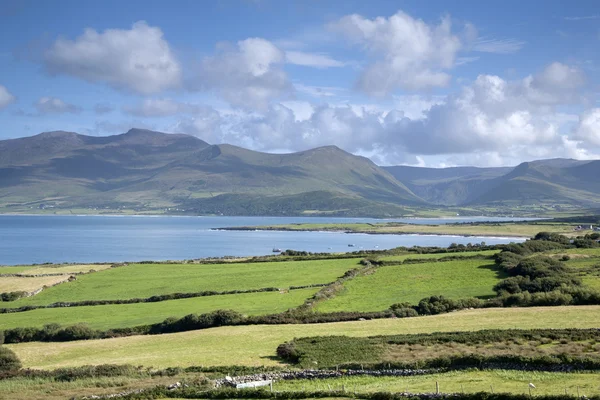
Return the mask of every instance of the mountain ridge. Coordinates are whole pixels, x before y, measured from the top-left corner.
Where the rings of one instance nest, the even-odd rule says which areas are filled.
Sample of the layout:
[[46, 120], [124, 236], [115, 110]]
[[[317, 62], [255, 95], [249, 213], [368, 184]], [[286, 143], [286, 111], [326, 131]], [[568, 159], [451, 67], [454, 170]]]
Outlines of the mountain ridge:
[[184, 134], [171, 134], [135, 128], [122, 134], [100, 137], [62, 131], [44, 132], [34, 136], [0, 141], [0, 212], [18, 212], [37, 207], [50, 207], [61, 209], [165, 210], [171, 208], [199, 214], [289, 215], [311, 213], [330, 215], [356, 215], [359, 211], [378, 216], [406, 215], [415, 210], [451, 207], [514, 207], [555, 203], [577, 207], [599, 206], [596, 197], [600, 192], [600, 183], [594, 178], [600, 168], [600, 160], [585, 161], [568, 159], [535, 160], [512, 167], [485, 168], [475, 167], [425, 168], [405, 166], [380, 167], [367, 158], [351, 154], [333, 145], [284, 154], [259, 152], [228, 144], [210, 144], [196, 137]]

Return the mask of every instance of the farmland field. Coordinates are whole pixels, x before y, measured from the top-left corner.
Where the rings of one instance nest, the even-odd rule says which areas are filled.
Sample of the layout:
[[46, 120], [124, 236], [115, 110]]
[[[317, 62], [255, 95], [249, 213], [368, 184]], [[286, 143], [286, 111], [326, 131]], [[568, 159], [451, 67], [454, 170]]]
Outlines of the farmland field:
[[214, 366], [235, 364], [245, 366], [282, 365], [282, 361], [274, 357], [277, 346], [296, 337], [342, 335], [362, 337], [366, 336], [411, 333], [427, 333], [443, 331], [467, 331], [490, 329], [575, 328], [594, 328], [600, 326], [600, 306], [568, 306], [564, 307], [541, 307], [468, 310], [440, 315], [402, 319], [389, 319], [319, 324], [230, 326], [170, 334], [58, 343], [31, 342], [6, 346], [16, 352], [25, 367], [46, 369], [93, 364], [131, 364], [163, 368], [175, 366], [210, 365]]
[[16, 301], [11, 304], [16, 307], [24, 305], [45, 304], [61, 301], [104, 300], [119, 299], [143, 298], [161, 294], [256, 289], [268, 287], [285, 288], [296, 286], [331, 282], [348, 270], [356, 267], [359, 259], [336, 259], [294, 262], [229, 263], [219, 264], [134, 264], [80, 276], [73, 282], [46, 290], [37, 296]]
[[439, 259], [449, 257], [463, 258], [474, 257], [490, 257], [499, 252], [498, 250], [487, 250], [485, 251], [479, 251], [448, 253], [417, 254], [413, 253], [406, 254], [385, 256], [377, 257], [378, 260], [383, 261], [404, 261], [408, 259], [412, 260], [415, 259], [423, 260], [430, 259]]
[[391, 222], [387, 223], [350, 223], [344, 224], [328, 223], [322, 224], [314, 223], [244, 227], [248, 229], [280, 230], [301, 231], [339, 231], [359, 233], [398, 234], [420, 234], [453, 235], [483, 236], [532, 237], [541, 231], [546, 231], [569, 235], [579, 234], [582, 232], [574, 232], [572, 224], [537, 221], [536, 222], [496, 223], [456, 224], [432, 225], [421, 225]]
[[503, 273], [498, 271], [492, 260], [478, 259], [468, 259], [455, 261], [420, 263], [379, 267], [373, 274], [358, 277], [345, 283], [343, 291], [332, 299], [319, 303], [317, 310], [323, 312], [347, 310], [352, 311], [372, 311], [383, 310], [395, 303], [406, 302], [416, 304], [423, 298], [433, 295], [443, 295], [450, 298], [483, 297], [495, 295], [491, 287], [505, 277]]
[[36, 267], [32, 266], [0, 266], [0, 275], [5, 274], [15, 274], [22, 273], [32, 269]]
[[99, 271], [107, 269], [112, 266], [109, 264], [72, 264], [74, 265], [66, 264], [68, 265], [48, 266], [41, 266], [32, 268], [25, 271], [28, 275], [53, 274], [63, 274], [82, 273], [86, 273], [92, 271]]
[[402, 392], [407, 390], [412, 393], [435, 393], [437, 381], [441, 393], [465, 393], [488, 392], [493, 391], [497, 393], [504, 392], [519, 394], [529, 394], [529, 383], [534, 383], [536, 388], [531, 393], [535, 395], [560, 395], [566, 392], [574, 396], [579, 388], [579, 394], [588, 396], [600, 394], [600, 388], [597, 383], [600, 378], [600, 373], [570, 373], [530, 372], [498, 370], [496, 371], [480, 371], [452, 372], [428, 375], [405, 377], [346, 377], [337, 379], [280, 381], [274, 385], [274, 390], [282, 391], [321, 390], [332, 390], [341, 391], [342, 387], [349, 392]]
[[39, 309], [25, 312], [0, 314], [0, 325], [5, 329], [20, 327], [41, 327], [46, 324], [57, 323], [66, 326], [84, 322], [92, 328], [105, 330], [113, 328], [119, 328], [158, 323], [169, 317], [182, 317], [191, 313], [199, 314], [221, 309], [231, 309], [247, 315], [256, 315], [278, 313], [300, 305], [307, 298], [316, 292], [318, 288], [292, 290], [282, 294], [278, 292], [265, 292], [210, 296], [156, 302], [129, 304], [50, 308]]
[[51, 285], [67, 280], [68, 276], [45, 276], [43, 277], [0, 277], [0, 293], [22, 291], [31, 292], [44, 286]]

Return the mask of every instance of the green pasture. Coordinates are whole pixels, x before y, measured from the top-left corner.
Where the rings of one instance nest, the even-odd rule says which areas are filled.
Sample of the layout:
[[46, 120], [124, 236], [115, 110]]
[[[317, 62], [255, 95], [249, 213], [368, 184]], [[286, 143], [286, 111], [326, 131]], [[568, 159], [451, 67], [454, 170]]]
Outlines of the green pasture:
[[101, 300], [145, 298], [160, 294], [259, 289], [268, 287], [285, 288], [296, 286], [330, 282], [341, 276], [348, 270], [358, 266], [358, 259], [336, 259], [332, 260], [322, 260], [279, 262], [205, 264], [135, 264], [106, 270], [86, 275], [78, 276], [76, 281], [48, 289], [36, 296], [12, 302], [11, 307], [35, 304], [48, 304], [56, 302], [70, 302], [88, 300]]
[[316, 324], [230, 326], [170, 334], [137, 336], [109, 339], [53, 343], [36, 342], [8, 345], [18, 356], [25, 367], [46, 369], [93, 364], [127, 364], [160, 367], [202, 365], [207, 366], [230, 365], [252, 366], [269, 365], [281, 365], [281, 361], [275, 357], [277, 345], [297, 337], [340, 335], [360, 337], [409, 333], [427, 333], [445, 331], [469, 331], [485, 329], [521, 329], [544, 328], [594, 328], [600, 326], [600, 306], [565, 306], [559, 307], [504, 308], [467, 310], [433, 316]]
[[35, 266], [0, 266], [0, 275], [5, 274], [15, 274], [22, 273], [28, 270], [35, 268]]
[[221, 309], [231, 309], [247, 315], [255, 315], [279, 313], [298, 306], [315, 293], [319, 288], [312, 288], [289, 291], [285, 293], [273, 292], [245, 293], [240, 294], [209, 296], [193, 298], [144, 303], [51, 308], [39, 309], [23, 312], [0, 314], [0, 326], [4, 329], [10, 329], [18, 327], [41, 327], [47, 324], [56, 323], [66, 326], [81, 323], [87, 323], [91, 328], [104, 330], [150, 324], [160, 322], [169, 317], [182, 317], [191, 313], [200, 314]]
[[386, 309], [394, 303], [407, 302], [415, 305], [423, 298], [434, 295], [443, 295], [450, 298], [485, 297], [494, 295], [493, 286], [506, 276], [498, 270], [492, 260], [472, 259], [461, 260], [388, 266], [377, 268], [374, 273], [345, 282], [343, 290], [335, 297], [318, 304], [316, 309], [321, 312], [344, 311], [378, 311]]
[[453, 252], [451, 253], [441, 253], [423, 254], [411, 253], [398, 255], [384, 256], [377, 257], [378, 260], [383, 261], [396, 261], [400, 262], [409, 259], [411, 260], [416, 259], [420, 260], [439, 259], [449, 257], [465, 258], [474, 257], [490, 257], [500, 252], [497, 250], [486, 250], [484, 251]]
[[531, 395], [564, 395], [566, 390], [569, 395], [573, 396], [577, 394], [579, 387], [579, 396], [600, 395], [599, 373], [563, 373], [502, 370], [488, 371], [469, 370], [471, 371], [458, 371], [428, 375], [404, 377], [373, 377], [363, 376], [338, 378], [334, 379], [277, 381], [273, 386], [274, 390], [281, 391], [302, 391], [331, 390], [336, 391], [340, 396], [342, 391], [353, 392], [401, 392], [408, 391], [412, 393], [436, 393], [436, 382], [441, 393], [469, 393], [484, 392], [524, 394], [529, 395], [529, 384], [533, 383], [536, 389], [531, 389]]

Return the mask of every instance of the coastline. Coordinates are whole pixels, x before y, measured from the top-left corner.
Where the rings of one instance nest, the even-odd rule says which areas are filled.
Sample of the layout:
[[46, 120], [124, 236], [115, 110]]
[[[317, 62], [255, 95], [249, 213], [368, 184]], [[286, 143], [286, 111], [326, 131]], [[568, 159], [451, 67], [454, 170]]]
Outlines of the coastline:
[[402, 231], [385, 232], [379, 231], [352, 230], [331, 228], [333, 229], [322, 228], [320, 229], [299, 229], [280, 227], [226, 227], [224, 228], [215, 228], [210, 230], [217, 231], [264, 231], [287, 232], [309, 232], [332, 233], [358, 234], [379, 235], [413, 235], [418, 236], [469, 237], [483, 237], [503, 239], [505, 238], [509, 239], [513, 238], [518, 239], [526, 239], [530, 237], [530, 235], [494, 235], [485, 233], [481, 234], [475, 233], [471, 234], [455, 233], [445, 233]]

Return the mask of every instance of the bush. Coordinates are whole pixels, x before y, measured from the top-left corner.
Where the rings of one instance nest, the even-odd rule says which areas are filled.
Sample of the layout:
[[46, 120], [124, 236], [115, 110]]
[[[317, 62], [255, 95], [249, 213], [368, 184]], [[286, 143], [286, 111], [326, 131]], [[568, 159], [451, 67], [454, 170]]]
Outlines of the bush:
[[276, 352], [279, 357], [287, 361], [294, 363], [298, 362], [300, 356], [294, 344], [289, 342], [285, 342], [287, 343], [280, 344], [277, 348]]
[[23, 291], [14, 291], [16, 292], [12, 292], [0, 293], [0, 301], [4, 302], [8, 302], [15, 301], [22, 298], [27, 296], [28, 294], [27, 292]]
[[56, 331], [52, 338], [57, 341], [64, 341], [87, 340], [101, 337], [98, 331], [92, 329], [84, 324], [75, 324], [77, 325], [70, 326], [60, 330]]
[[21, 362], [13, 351], [3, 346], [0, 346], [0, 372], [7, 372], [16, 371], [21, 368]]

